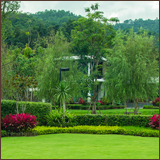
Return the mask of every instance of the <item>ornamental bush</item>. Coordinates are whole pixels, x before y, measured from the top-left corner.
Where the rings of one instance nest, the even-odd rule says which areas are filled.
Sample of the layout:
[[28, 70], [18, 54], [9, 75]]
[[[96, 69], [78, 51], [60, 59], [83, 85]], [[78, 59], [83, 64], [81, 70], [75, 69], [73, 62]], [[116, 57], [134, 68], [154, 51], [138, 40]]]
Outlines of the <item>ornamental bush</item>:
[[149, 117], [149, 122], [150, 120], [149, 125], [154, 129], [159, 129], [159, 115], [157, 114], [152, 115], [154, 116]]
[[35, 119], [38, 117], [28, 114], [22, 113], [20, 114], [16, 114], [14, 115], [10, 114], [5, 116], [2, 120], [3, 125], [7, 131], [14, 132], [20, 132], [24, 131], [26, 132], [28, 130], [32, 130], [38, 123], [39, 122]]
[[79, 104], [85, 104], [87, 102], [82, 98], [81, 98], [77, 101], [79, 101]]
[[54, 126], [63, 127], [74, 126], [76, 125], [76, 121], [74, 115], [70, 114], [66, 109], [66, 111], [64, 114], [62, 110], [55, 110], [51, 112], [47, 115], [46, 114], [47, 126]]
[[55, 127], [37, 126], [36, 128], [32, 129], [37, 132], [38, 135], [50, 134], [63, 133], [77, 133], [94, 134], [113, 134], [130, 135], [138, 136], [149, 137], [159, 137], [159, 131], [150, 129], [151, 128], [135, 127], [129, 126], [129, 127], [111, 126], [88, 126], [84, 125], [86, 126], [82, 126], [66, 127], [65, 128], [59, 127]]
[[77, 126], [78, 125], [92, 125], [96, 126], [100, 125], [107, 126], [134, 126], [145, 127], [149, 127], [148, 121], [149, 117], [150, 116], [146, 116], [140, 115], [142, 116], [132, 115], [76, 115]]

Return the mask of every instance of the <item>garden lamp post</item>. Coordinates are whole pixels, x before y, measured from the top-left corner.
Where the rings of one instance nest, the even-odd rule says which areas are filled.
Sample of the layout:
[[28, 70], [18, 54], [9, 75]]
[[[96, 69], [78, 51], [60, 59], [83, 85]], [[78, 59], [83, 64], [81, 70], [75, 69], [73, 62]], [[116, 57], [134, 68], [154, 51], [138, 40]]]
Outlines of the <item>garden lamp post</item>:
[[[61, 71], [69, 71], [69, 68], [60, 68], [60, 72], [59, 83], [60, 85], [61, 79]], [[59, 103], [59, 109], [60, 107], [60, 101]]]

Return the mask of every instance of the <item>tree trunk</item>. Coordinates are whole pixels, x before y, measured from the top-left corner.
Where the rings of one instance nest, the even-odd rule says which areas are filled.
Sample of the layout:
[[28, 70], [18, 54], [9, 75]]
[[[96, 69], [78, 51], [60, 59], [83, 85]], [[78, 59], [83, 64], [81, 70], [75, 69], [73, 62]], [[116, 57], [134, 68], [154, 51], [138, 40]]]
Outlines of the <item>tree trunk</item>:
[[52, 112], [52, 103], [50, 103], [50, 112]]
[[65, 100], [63, 100], [63, 113], [65, 113]]
[[135, 111], [134, 109], [134, 114], [137, 115], [138, 111], [137, 100], [136, 98], [134, 101]]
[[96, 102], [94, 100], [92, 108], [92, 113], [90, 114], [97, 114], [96, 109]]
[[56, 102], [54, 100], [53, 103], [56, 111]]
[[124, 102], [125, 104], [125, 110], [127, 113], [127, 107], [126, 98]]

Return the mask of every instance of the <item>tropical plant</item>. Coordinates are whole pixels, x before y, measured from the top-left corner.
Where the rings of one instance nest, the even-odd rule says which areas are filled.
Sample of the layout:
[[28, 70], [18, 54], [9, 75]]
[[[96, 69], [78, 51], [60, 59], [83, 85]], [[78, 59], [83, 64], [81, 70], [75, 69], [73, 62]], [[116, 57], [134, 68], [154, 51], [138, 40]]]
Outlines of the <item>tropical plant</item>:
[[54, 97], [57, 99], [55, 100], [61, 103], [59, 104], [63, 104], [63, 113], [65, 113], [66, 103], [66, 102], [70, 101], [70, 100], [72, 97], [70, 93], [71, 92], [71, 88], [70, 87], [66, 82], [62, 81], [61, 81], [59, 85], [56, 87]]
[[57, 110], [51, 110], [53, 111], [49, 113], [46, 117], [47, 121], [47, 125], [50, 126], [56, 126], [60, 127], [64, 126], [62, 127], [74, 126], [76, 125], [76, 121], [75, 120], [74, 115], [71, 114], [66, 110], [65, 114], [61, 109]]

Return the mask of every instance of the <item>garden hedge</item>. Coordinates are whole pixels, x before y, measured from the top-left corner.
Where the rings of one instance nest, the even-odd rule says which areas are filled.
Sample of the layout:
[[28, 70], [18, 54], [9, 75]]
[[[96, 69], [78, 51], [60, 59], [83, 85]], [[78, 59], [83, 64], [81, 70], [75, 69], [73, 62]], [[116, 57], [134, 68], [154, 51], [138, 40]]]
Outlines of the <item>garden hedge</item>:
[[111, 126], [83, 126], [65, 127], [66, 128], [58, 127], [53, 127], [37, 126], [37, 127], [33, 129], [33, 131], [37, 131], [37, 134], [40, 135], [48, 134], [65, 133], [78, 133], [95, 134], [114, 134], [131, 135], [137, 136], [150, 137], [159, 137], [159, 132], [158, 130], [154, 130], [149, 128], [133, 127], [129, 127]]
[[76, 115], [75, 118], [77, 122], [77, 125], [92, 125], [96, 126], [100, 125], [109, 126], [132, 126], [149, 127], [149, 116], [145, 116], [141, 115], [142, 116], [132, 115]]
[[144, 104], [143, 109], [159, 109], [159, 107], [151, 105], [145, 105]]
[[[26, 102], [26, 107], [25, 113], [30, 113], [32, 115], [36, 115], [37, 117], [37, 121], [38, 119], [39, 123], [38, 125], [45, 125], [47, 124], [45, 116], [49, 114], [50, 110], [50, 105], [49, 103], [37, 102]], [[1, 118], [2, 118], [6, 115], [12, 114], [16, 114], [16, 101], [12, 100], [1, 100]], [[21, 106], [21, 102], [19, 102], [19, 113], [22, 113], [22, 110], [20, 104]], [[22, 102], [23, 106], [25, 103], [25, 102]]]
[[[99, 106], [100, 111], [101, 110], [114, 109], [124, 109], [125, 107], [126, 106], [116, 105], [101, 105], [97, 106], [97, 110]], [[77, 109], [84, 110], [88, 110], [89, 106], [89, 105], [75, 104], [67, 104], [67, 109]]]

